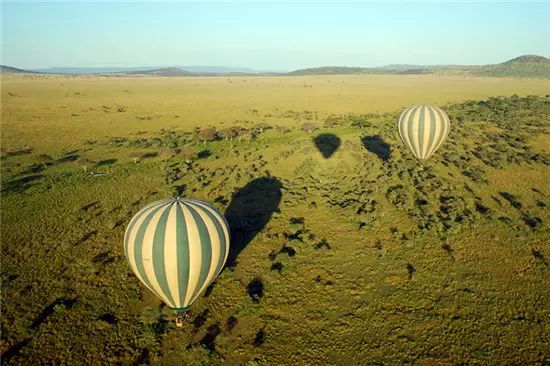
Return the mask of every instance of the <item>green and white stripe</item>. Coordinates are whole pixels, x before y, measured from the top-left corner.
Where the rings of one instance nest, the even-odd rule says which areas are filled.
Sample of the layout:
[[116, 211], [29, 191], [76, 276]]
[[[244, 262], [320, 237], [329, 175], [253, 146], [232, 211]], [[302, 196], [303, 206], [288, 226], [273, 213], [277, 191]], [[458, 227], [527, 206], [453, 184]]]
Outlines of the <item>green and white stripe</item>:
[[145, 207], [132, 218], [125, 233], [124, 243], [126, 257], [132, 269], [141, 282], [146, 286], [171, 308], [180, 309], [188, 307], [199, 295], [218, 275], [226, 262], [229, 251], [229, 227], [223, 215], [210, 205], [198, 200], [176, 198], [156, 201]]
[[450, 129], [450, 124], [448, 115], [441, 109], [437, 107], [429, 105], [415, 105], [406, 109], [401, 115], [398, 122], [399, 133], [402, 140], [405, 144], [413, 153], [417, 159], [424, 161], [430, 158], [433, 154], [441, 145], [449, 133]]

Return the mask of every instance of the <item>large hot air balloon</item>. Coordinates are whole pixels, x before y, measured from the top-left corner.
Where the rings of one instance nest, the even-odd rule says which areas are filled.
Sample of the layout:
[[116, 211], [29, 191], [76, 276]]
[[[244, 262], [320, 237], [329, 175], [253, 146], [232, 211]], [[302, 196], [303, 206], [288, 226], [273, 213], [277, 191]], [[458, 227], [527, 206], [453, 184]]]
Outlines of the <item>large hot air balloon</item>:
[[405, 144], [412, 152], [416, 158], [423, 162], [429, 159], [432, 155], [441, 145], [449, 133], [450, 129], [449, 117], [443, 110], [437, 107], [429, 105], [414, 105], [406, 109], [401, 115], [398, 122], [399, 133], [402, 140]]
[[130, 266], [140, 281], [171, 308], [182, 313], [218, 275], [226, 262], [229, 250], [229, 229], [226, 220], [218, 210], [208, 204], [198, 200], [177, 198], [156, 201], [145, 207], [134, 216], [127, 227], [124, 240], [125, 253]]

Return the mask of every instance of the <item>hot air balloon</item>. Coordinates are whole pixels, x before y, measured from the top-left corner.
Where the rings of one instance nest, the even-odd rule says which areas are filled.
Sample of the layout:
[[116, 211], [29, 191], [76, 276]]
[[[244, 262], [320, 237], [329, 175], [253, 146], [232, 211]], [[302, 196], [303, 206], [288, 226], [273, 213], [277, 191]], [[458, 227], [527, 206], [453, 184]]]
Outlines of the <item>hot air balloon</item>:
[[401, 115], [398, 122], [399, 135], [404, 143], [412, 152], [414, 156], [422, 162], [427, 161], [441, 145], [449, 133], [450, 129], [449, 117], [443, 110], [437, 107], [429, 105], [414, 105], [406, 109]]
[[222, 214], [212, 206], [202, 201], [191, 199], [174, 198], [161, 200], [151, 203], [138, 212], [129, 223], [124, 237], [125, 254], [130, 266], [140, 281], [170, 307], [182, 314], [220, 273], [228, 257], [230, 239], [228, 225]]

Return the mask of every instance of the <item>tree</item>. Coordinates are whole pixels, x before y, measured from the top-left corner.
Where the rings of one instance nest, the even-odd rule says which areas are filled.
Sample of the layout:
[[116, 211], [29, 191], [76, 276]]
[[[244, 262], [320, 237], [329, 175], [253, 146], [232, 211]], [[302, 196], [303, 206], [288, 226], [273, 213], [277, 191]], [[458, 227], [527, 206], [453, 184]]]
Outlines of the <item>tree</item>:
[[160, 157], [163, 162], [165, 162], [169, 159], [174, 156], [174, 154], [172, 150], [168, 148], [161, 148], [159, 151], [158, 157]]
[[187, 165], [191, 164], [197, 157], [197, 150], [193, 147], [186, 147], [182, 149], [181, 154], [182, 157]]
[[242, 140], [243, 136], [247, 135], [250, 131], [246, 128], [239, 126], [234, 127], [237, 134], [236, 138], [240, 141]]
[[259, 123], [253, 126], [253, 130], [259, 134], [263, 133], [264, 130], [270, 129], [274, 128], [272, 126], [264, 122], [260, 123]]
[[84, 172], [87, 172], [88, 168], [93, 165], [97, 163], [96, 162], [90, 159], [84, 158], [80, 158], [76, 160], [76, 164], [81, 168], [82, 168]]
[[318, 128], [315, 124], [311, 123], [304, 123], [301, 128], [302, 130], [307, 132], [310, 133], [318, 129]]
[[358, 120], [354, 120], [351, 124], [351, 126], [358, 127], [361, 129], [365, 128], [366, 127], [371, 127], [371, 123], [367, 121], [363, 120], [356, 119]]
[[141, 154], [136, 152], [130, 154], [130, 158], [135, 162], [133, 163], [137, 163], [141, 158]]
[[204, 143], [202, 144], [206, 144], [207, 141], [212, 141], [217, 139], [218, 137], [218, 133], [216, 129], [212, 127], [208, 128], [199, 130], [198, 135], [199, 139]]
[[279, 133], [284, 134], [289, 132], [292, 130], [289, 127], [285, 126], [277, 126], [276, 129]]
[[340, 125], [340, 120], [338, 117], [332, 116], [330, 116], [326, 118], [323, 125], [324, 127], [329, 128], [336, 127], [334, 126]]
[[46, 154], [40, 154], [36, 159], [36, 164], [42, 165], [41, 166], [45, 169], [47, 166], [52, 165], [53, 165], [53, 158], [50, 156]]
[[218, 136], [225, 140], [232, 140], [239, 135], [238, 127], [228, 127], [223, 129], [218, 132]]

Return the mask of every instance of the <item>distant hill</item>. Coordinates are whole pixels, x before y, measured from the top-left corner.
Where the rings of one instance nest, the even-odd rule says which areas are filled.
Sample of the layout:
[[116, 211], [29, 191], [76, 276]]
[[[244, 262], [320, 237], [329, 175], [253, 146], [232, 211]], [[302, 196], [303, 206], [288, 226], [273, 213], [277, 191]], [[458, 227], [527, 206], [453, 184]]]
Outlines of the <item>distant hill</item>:
[[185, 70], [195, 74], [258, 74], [263, 72], [259, 71], [249, 68], [229, 67], [209, 66], [177, 66]]
[[369, 68], [357, 67], [346, 67], [334, 66], [310, 68], [297, 70], [287, 73], [287, 75], [331, 75], [338, 74], [342, 75], [353, 74], [427, 74], [432, 73], [440, 75], [490, 76], [495, 77], [527, 77], [550, 78], [550, 59], [542, 56], [530, 55], [524, 55], [502, 63], [492, 65], [474, 66], [446, 65], [389, 65], [378, 67]]
[[287, 73], [286, 75], [294, 76], [321, 75], [342, 75], [365, 74], [420, 74], [431, 73], [428, 66], [414, 65], [388, 65], [386, 66], [368, 68], [360, 67], [350, 67], [332, 66], [309, 68], [297, 70]]
[[255, 74], [262, 73], [259, 71], [248, 68], [229, 67], [209, 66], [181, 66], [177, 65], [173, 66], [157, 66], [153, 65], [146, 67], [56, 67], [32, 69], [32, 71], [54, 74], [101, 74], [124, 73], [155, 70], [169, 68], [178, 68], [193, 74], [230, 74], [234, 73]]
[[550, 58], [534, 55], [524, 55], [498, 64], [474, 66], [470, 65], [425, 65], [395, 64], [369, 68], [364, 67], [327, 66], [301, 69], [288, 72], [262, 72], [246, 68], [203, 66], [148, 67], [130, 67], [126, 68], [112, 67], [98, 67], [94, 68], [80, 67], [57, 67], [41, 69], [25, 70], [7, 66], [0, 66], [0, 73], [35, 73], [58, 74], [82, 74], [143, 75], [173, 77], [178, 76], [264, 76], [268, 75], [277, 76], [340, 75], [381, 74], [405, 75], [410, 74], [426, 74], [472, 76], [501, 77], [519, 77], [550, 78]]
[[79, 75], [84, 74], [99, 74], [118, 73], [123, 72], [147, 70], [156, 69], [162, 67], [152, 66], [147, 67], [58, 67], [42, 68], [30, 69], [33, 71], [50, 74], [75, 74]]
[[160, 76], [248, 76], [271, 75], [281, 75], [280, 73], [268, 72], [260, 72], [250, 69], [242, 68], [220, 67], [196, 66], [190, 67], [170, 67], [146, 70], [119, 72], [117, 74], [132, 74]]
[[396, 65], [389, 65], [369, 68], [361, 67], [350, 67], [332, 66], [309, 68], [297, 70], [287, 73], [286, 75], [296, 76], [317, 75], [341, 75], [364, 74], [423, 74], [432, 72], [430, 68], [434, 66], [414, 65], [403, 65], [400, 64]]
[[496, 65], [487, 65], [472, 69], [471, 74], [476, 76], [511, 77], [535, 77], [550, 78], [550, 59], [546, 57], [534, 55], [524, 55], [519, 57], [518, 57]]
[[2, 65], [0, 65], [0, 73], [19, 73], [17, 74], [24, 73], [36, 73], [36, 72], [20, 69], [13, 67]]
[[302, 75], [324, 75], [347, 74], [361, 74], [368, 73], [372, 69], [360, 67], [354, 67], [332, 66], [323, 66], [325, 67], [320, 67], [301, 69], [290, 72], [285, 75], [297, 76]]
[[150, 75], [152, 76], [190, 76], [194, 75], [190, 72], [177, 67], [168, 67], [166, 68], [155, 69], [149, 70], [131, 71], [123, 72], [121, 73], [128, 74]]

